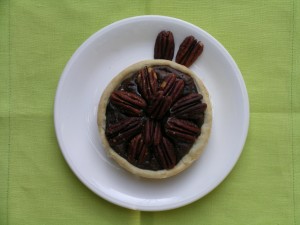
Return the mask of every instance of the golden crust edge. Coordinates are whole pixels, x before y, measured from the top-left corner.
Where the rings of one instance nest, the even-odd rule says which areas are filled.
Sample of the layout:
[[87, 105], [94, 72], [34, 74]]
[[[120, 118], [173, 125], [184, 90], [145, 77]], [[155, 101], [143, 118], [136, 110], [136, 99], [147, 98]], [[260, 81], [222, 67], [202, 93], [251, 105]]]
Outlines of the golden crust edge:
[[[111, 81], [105, 89], [102, 94], [98, 107], [97, 122], [102, 144], [107, 153], [108, 156], [112, 158], [122, 167], [133, 174], [142, 177], [156, 179], [161, 179], [173, 176], [181, 172], [191, 166], [202, 154], [208, 141], [210, 135], [212, 123], [212, 108], [211, 103], [208, 92], [205, 86], [195, 73], [186, 67], [178, 64], [172, 61], [166, 60], [145, 60], [134, 64], [128, 67], [122, 71], [115, 77]], [[105, 117], [107, 103], [111, 94], [123, 80], [130, 76], [131, 73], [140, 69], [145, 66], [152, 66], [155, 65], [166, 65], [179, 70], [191, 76], [194, 80], [199, 92], [203, 95], [203, 101], [207, 104], [207, 108], [205, 112], [205, 117], [204, 122], [201, 129], [201, 135], [197, 139], [190, 150], [188, 154], [183, 157], [175, 167], [170, 170], [164, 170], [154, 171], [141, 169], [136, 167], [131, 164], [125, 159], [116, 153], [110, 146], [106, 137], [105, 133], [106, 115]]]

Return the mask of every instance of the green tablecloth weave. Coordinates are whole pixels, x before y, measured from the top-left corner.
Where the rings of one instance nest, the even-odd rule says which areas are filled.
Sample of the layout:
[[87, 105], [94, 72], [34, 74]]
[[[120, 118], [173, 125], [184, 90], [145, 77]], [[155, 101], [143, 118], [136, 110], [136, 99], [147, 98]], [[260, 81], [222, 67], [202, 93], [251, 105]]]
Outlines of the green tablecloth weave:
[[[71, 224], [176, 224], [231, 224], [272, 224], [293, 225], [300, 224], [300, 2], [295, 0], [285, 1], [276, 0], [264, 1], [259, 0], [247, 1], [226, 0], [181, 1], [163, 1], [159, 0], [143, 1], [104, 1], [98, 0], [84, 1], [64, 0], [60, 1], [32, 0], [0, 0], [0, 140], [0, 225]], [[93, 33], [111, 23], [126, 17], [154, 14], [176, 17], [192, 23], [206, 30], [216, 38], [226, 47], [238, 64], [243, 75], [249, 93], [251, 115], [249, 132], [246, 144], [240, 159], [234, 169], [224, 182], [208, 195], [192, 204], [175, 210], [160, 212], [142, 212], [125, 209], [114, 205], [95, 195], [79, 181], [71, 171], [65, 161], [58, 146], [54, 130], [53, 113], [54, 99], [58, 81], [65, 65], [75, 50]]]

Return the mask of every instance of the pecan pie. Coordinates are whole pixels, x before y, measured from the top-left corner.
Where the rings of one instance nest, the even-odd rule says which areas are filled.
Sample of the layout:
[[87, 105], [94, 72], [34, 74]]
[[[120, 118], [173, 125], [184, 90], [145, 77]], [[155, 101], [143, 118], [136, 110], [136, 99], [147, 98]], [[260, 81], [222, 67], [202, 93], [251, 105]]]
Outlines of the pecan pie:
[[[172, 62], [174, 51], [173, 35], [166, 32], [156, 41], [155, 60], [148, 60], [137, 63], [125, 69], [113, 79], [104, 91], [100, 100], [98, 111], [98, 126], [103, 145], [109, 155], [120, 165], [135, 175], [148, 178], [165, 178], [175, 175], [189, 167], [202, 153], [210, 135], [212, 120], [212, 111], [208, 93], [204, 85], [194, 73], [186, 67], [192, 64], [203, 49], [199, 43], [189, 36], [181, 45], [184, 49], [176, 55], [176, 62]], [[185, 45], [190, 49], [187, 54]], [[160, 50], [162, 45], [165, 50]]]

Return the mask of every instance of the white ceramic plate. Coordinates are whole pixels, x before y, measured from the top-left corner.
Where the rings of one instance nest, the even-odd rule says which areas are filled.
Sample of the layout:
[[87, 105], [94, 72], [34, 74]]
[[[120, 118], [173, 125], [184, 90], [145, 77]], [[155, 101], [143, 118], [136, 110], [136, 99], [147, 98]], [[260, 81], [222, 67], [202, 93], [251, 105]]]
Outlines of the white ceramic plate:
[[[247, 134], [249, 121], [249, 104], [246, 88], [241, 74], [233, 59], [222, 45], [210, 35], [198, 27], [178, 19], [159, 16], [140, 16], [119, 21], [104, 28], [93, 35], [79, 47], [67, 64], [60, 79], [55, 100], [55, 125], [57, 137], [63, 154], [68, 164], [80, 180], [89, 188], [104, 199], [121, 206], [137, 210], [154, 211], [165, 210], [183, 206], [199, 199], [214, 189], [229, 173], [237, 161], [242, 151]], [[153, 51], [156, 35], [163, 29], [173, 31], [176, 46], [175, 53], [184, 38], [189, 35], [193, 35], [204, 43], [205, 47], [204, 52], [191, 68], [202, 80], [208, 89], [213, 107], [213, 124], [211, 136], [208, 144], [201, 158], [188, 169], [177, 176], [163, 180], [151, 180], [135, 177], [121, 168], [113, 161], [107, 157], [101, 145], [96, 122], [97, 109], [100, 97], [107, 84], [122, 70], [132, 64], [145, 59], [153, 59]]]

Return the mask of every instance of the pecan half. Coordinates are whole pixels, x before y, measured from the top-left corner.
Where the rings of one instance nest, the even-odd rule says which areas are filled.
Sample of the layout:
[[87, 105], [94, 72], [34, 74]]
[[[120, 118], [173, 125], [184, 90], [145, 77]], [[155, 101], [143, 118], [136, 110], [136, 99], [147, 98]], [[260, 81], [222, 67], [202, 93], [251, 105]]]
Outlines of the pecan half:
[[134, 136], [138, 134], [141, 130], [143, 125], [142, 118], [138, 117], [130, 117], [125, 119], [124, 119], [114, 124], [109, 124], [106, 129], [106, 135], [111, 145], [117, 145], [129, 140]]
[[154, 154], [156, 158], [159, 162], [163, 169], [170, 169], [174, 167], [176, 164], [176, 154], [174, 150], [174, 146], [173, 145], [167, 138], [163, 137], [161, 143], [158, 145], [154, 147]]
[[142, 116], [143, 114], [143, 109], [145, 109], [147, 105], [144, 99], [134, 93], [126, 91], [122, 91], [118, 90], [119, 91], [115, 91], [111, 94], [110, 101], [122, 111], [123, 113], [134, 116]]
[[148, 119], [145, 123], [144, 130], [143, 135], [144, 133], [144, 137], [145, 143], [146, 145], [150, 145], [153, 143], [154, 145], [158, 145], [160, 143], [162, 136], [160, 123], [154, 120]]
[[145, 144], [141, 134], [139, 134], [136, 136], [130, 141], [128, 149], [128, 160], [130, 163], [137, 164], [143, 163], [147, 157], [149, 153], [148, 154], [148, 149]]
[[171, 115], [177, 117], [177, 118], [188, 119], [199, 119], [204, 116], [203, 115], [202, 113], [206, 110], [207, 106], [206, 103], [202, 103], [202, 98], [204, 97], [200, 94], [196, 93], [191, 93], [181, 98], [171, 107], [170, 111]]
[[152, 100], [157, 91], [158, 88], [157, 75], [153, 68], [148, 68], [147, 66], [140, 70], [140, 71], [136, 78], [139, 90], [141, 94], [145, 99], [149, 101]]
[[185, 84], [183, 80], [181, 79], [177, 79], [175, 74], [170, 74], [172, 75], [167, 76], [161, 84], [159, 90], [162, 91], [164, 96], [171, 96], [172, 100], [172, 103], [176, 101], [182, 94], [184, 87]]
[[174, 117], [169, 117], [165, 125], [165, 131], [167, 135], [175, 139], [177, 139], [184, 142], [190, 143], [194, 142], [199, 135], [201, 131], [199, 127], [195, 124], [194, 123], [187, 120], [178, 119]]
[[174, 47], [175, 49], [174, 38], [172, 32], [168, 31], [161, 31], [158, 35], [156, 39], [154, 51], [154, 59], [161, 59], [172, 60], [174, 55]]
[[169, 96], [163, 96], [163, 92], [159, 91], [153, 100], [151, 105], [147, 108], [147, 112], [152, 119], [160, 119], [168, 112], [170, 107], [172, 103], [172, 98]]
[[204, 45], [199, 41], [192, 36], [187, 36], [181, 44], [177, 53], [175, 61], [180, 64], [187, 66], [185, 67], [190, 67], [196, 60], [201, 54], [203, 51]]

